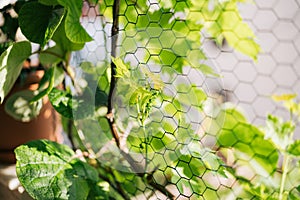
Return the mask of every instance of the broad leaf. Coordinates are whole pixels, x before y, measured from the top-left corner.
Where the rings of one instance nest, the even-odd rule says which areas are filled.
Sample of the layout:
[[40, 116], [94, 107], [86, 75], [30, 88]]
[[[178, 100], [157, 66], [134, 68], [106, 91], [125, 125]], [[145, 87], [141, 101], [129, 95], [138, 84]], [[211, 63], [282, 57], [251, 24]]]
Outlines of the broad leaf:
[[80, 19], [83, 3], [83, 1], [79, 0], [58, 0], [59, 3], [67, 9], [67, 14], [65, 22], [65, 28], [67, 37], [73, 42], [76, 43], [83, 43], [87, 42], [92, 41], [92, 39], [86, 31], [82, 26], [81, 26], [79, 18]]
[[20, 181], [30, 195], [35, 199], [71, 199], [77, 200], [94, 199], [107, 199], [106, 192], [96, 184], [101, 180], [99, 180], [97, 171], [92, 167], [86, 163], [76, 158], [75, 153], [67, 146], [44, 140], [33, 141], [18, 147], [15, 151], [17, 160], [16, 169], [18, 177]]
[[43, 46], [51, 39], [55, 31], [59, 25], [64, 15], [64, 8], [55, 8], [52, 6], [48, 6], [41, 4], [37, 2], [31, 2], [26, 4], [20, 9], [19, 18], [19, 24], [23, 34], [31, 41], [39, 44]]
[[55, 44], [60, 47], [60, 48], [64, 53], [72, 51], [76, 51], [82, 49], [84, 45], [84, 43], [82, 42], [77, 42], [71, 41], [67, 36], [66, 38], [67, 33], [65, 24], [66, 19], [64, 19], [62, 24], [60, 24], [60, 25], [57, 29], [53, 36], [53, 40], [57, 43]]
[[219, 131], [217, 138], [218, 144], [222, 147], [231, 148], [234, 150], [235, 154], [237, 160], [249, 160], [248, 164], [251, 165], [254, 170], [257, 170], [256, 173], [266, 175], [266, 172], [270, 174], [274, 172], [277, 166], [278, 158], [278, 153], [276, 148], [271, 141], [265, 139], [263, 132], [254, 126], [248, 123], [245, 118], [241, 113], [234, 109], [225, 109], [221, 115], [219, 116], [222, 127]]
[[71, 50], [72, 51], [76, 51], [82, 49], [84, 45], [84, 43], [74, 43], [69, 40], [66, 36], [65, 27], [65, 20], [62, 21], [62, 22], [57, 28], [52, 38], [55, 42], [55, 46], [47, 49], [41, 52], [40, 55], [40, 60], [43, 65], [51, 65], [56, 64], [62, 61], [68, 62], [69, 60]]
[[28, 122], [38, 116], [43, 105], [42, 100], [38, 101], [39, 100], [38, 98], [35, 102], [31, 103], [31, 101], [34, 96], [34, 92], [29, 90], [24, 90], [15, 93], [8, 98], [5, 104], [5, 111], [12, 117], [17, 120], [24, 122]]
[[4, 99], [5, 95], [6, 96], [13, 86], [19, 75], [23, 66], [23, 62], [31, 55], [31, 46], [29, 42], [20, 42], [16, 43], [9, 47], [6, 51], [1, 54], [0, 61], [0, 103], [2, 103]]
[[222, 46], [223, 39], [225, 38], [229, 45], [236, 49], [238, 51], [247, 55], [253, 59], [257, 61], [257, 54], [261, 51], [260, 47], [255, 40], [255, 36], [253, 32], [247, 24], [243, 22], [242, 18], [239, 13], [237, 3], [236, 1], [224, 1], [221, 3], [217, 2], [212, 8], [210, 1], [206, 1], [202, 8], [202, 14], [208, 31], [215, 39], [218, 44]]

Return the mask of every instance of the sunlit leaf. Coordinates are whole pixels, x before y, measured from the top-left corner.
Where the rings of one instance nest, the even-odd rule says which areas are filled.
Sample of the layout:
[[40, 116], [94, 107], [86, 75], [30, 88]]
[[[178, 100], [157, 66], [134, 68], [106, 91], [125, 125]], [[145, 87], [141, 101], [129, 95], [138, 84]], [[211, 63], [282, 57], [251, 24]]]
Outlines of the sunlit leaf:
[[83, 3], [83, 1], [79, 0], [73, 1], [75, 0], [57, 0], [67, 11], [67, 15], [65, 21], [65, 26], [66, 34], [70, 41], [76, 43], [83, 43], [87, 42], [92, 41], [91, 37], [81, 25], [79, 19], [80, 19]]
[[29, 42], [23, 41], [25, 42], [21, 42], [15, 43], [6, 50], [6, 51], [1, 54], [0, 61], [0, 102], [2, 103], [4, 99], [5, 95], [6, 96], [13, 86], [19, 75], [23, 66], [23, 62], [31, 55], [31, 46]]
[[55, 46], [48, 48], [40, 53], [40, 60], [43, 65], [48, 66], [54, 65], [62, 61], [69, 62], [69, 59], [71, 51], [76, 51], [82, 49], [84, 45], [84, 43], [75, 43], [69, 40], [66, 36], [65, 27], [64, 22], [65, 24], [65, 20], [64, 19], [57, 28], [52, 38], [55, 42]]
[[17, 161], [16, 169], [18, 177], [20, 181], [30, 195], [35, 199], [83, 199], [107, 199], [107, 194], [97, 183], [101, 180], [99, 180], [97, 171], [92, 167], [86, 163], [76, 158], [75, 153], [67, 146], [44, 140], [33, 141], [19, 147], [15, 150]]
[[66, 52], [76, 51], [82, 49], [84, 45], [84, 43], [79, 41], [80, 42], [70, 40], [66, 35], [68, 31], [66, 31], [66, 26], [63, 24], [66, 23], [66, 19], [64, 18], [62, 22], [57, 28], [53, 36], [53, 40], [56, 42], [56, 46], [59, 46], [62, 51], [66, 54]]
[[296, 98], [297, 95], [295, 94], [284, 94], [280, 95], [272, 95], [272, 99], [275, 101], [285, 101], [294, 100], [292, 99]]
[[209, 3], [213, 1], [207, 1], [203, 7], [202, 13], [204, 17], [205, 24], [209, 32], [216, 40], [219, 45], [222, 45], [223, 41], [223, 38], [225, 38], [229, 45], [238, 51], [250, 57], [255, 60], [257, 60], [257, 56], [261, 49], [255, 40], [255, 36], [253, 32], [250, 28], [242, 19], [239, 13], [237, 3], [236, 1], [225, 1], [221, 3], [219, 2], [210, 9]]
[[124, 63], [122, 59], [120, 58], [115, 58], [111, 57], [112, 61], [116, 66], [116, 74], [115, 76], [119, 78], [125, 78], [130, 76], [130, 72], [129, 70], [130, 66]]
[[[218, 131], [217, 138], [218, 143], [221, 147], [225, 147], [232, 148], [235, 153], [236, 159], [248, 159], [252, 158], [250, 164], [256, 169], [258, 173], [262, 174], [269, 173], [273, 173], [277, 166], [278, 158], [278, 153], [276, 148], [274, 144], [270, 141], [265, 139], [264, 133], [259, 129], [253, 125], [249, 124], [245, 118], [238, 110], [232, 109], [225, 109], [223, 114], [219, 116], [222, 123], [222, 128]], [[265, 162], [267, 158], [268, 162]]]

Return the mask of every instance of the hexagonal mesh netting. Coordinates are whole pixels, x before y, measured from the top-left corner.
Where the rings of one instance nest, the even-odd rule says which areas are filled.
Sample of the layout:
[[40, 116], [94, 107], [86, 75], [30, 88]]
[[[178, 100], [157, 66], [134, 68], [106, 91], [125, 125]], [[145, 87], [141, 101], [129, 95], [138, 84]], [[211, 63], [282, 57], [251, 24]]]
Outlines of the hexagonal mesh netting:
[[[158, 1], [150, 0], [138, 1], [125, 0], [120, 3], [118, 34], [112, 37], [111, 30], [114, 26], [113, 19], [113, 0], [104, 0], [95, 5], [84, 2], [82, 24], [94, 39], [81, 51], [73, 54], [73, 63], [80, 65], [78, 72], [88, 83], [95, 96], [95, 104], [100, 107], [99, 112], [106, 106], [105, 101], [108, 97], [110, 80], [107, 75], [112, 73], [109, 67], [112, 59], [116, 64], [118, 80], [113, 96], [115, 120], [120, 136], [120, 147], [127, 153], [134, 164], [128, 162], [128, 158], [116, 146], [110, 135], [110, 128], [104, 116], [94, 120], [77, 120], [76, 125], [78, 132], [85, 135], [84, 142], [94, 153], [102, 165], [113, 172], [117, 198], [147, 199], [270, 199], [299, 198], [300, 172], [297, 160], [298, 153], [285, 150], [297, 145], [280, 134], [286, 133], [291, 138], [290, 134], [293, 130], [293, 125], [270, 115], [266, 123], [267, 114], [279, 115], [288, 121], [289, 113], [281, 105], [270, 98], [272, 94], [297, 93], [299, 89], [300, 19], [299, 0], [269, 0], [246, 3], [242, 1]], [[259, 49], [253, 41], [251, 30], [241, 23], [237, 8], [245, 22], [250, 26], [256, 36], [261, 49], [257, 57], [257, 62], [253, 61]], [[279, 132], [277, 137], [267, 135], [273, 132]], [[116, 50], [110, 44], [117, 40]]]

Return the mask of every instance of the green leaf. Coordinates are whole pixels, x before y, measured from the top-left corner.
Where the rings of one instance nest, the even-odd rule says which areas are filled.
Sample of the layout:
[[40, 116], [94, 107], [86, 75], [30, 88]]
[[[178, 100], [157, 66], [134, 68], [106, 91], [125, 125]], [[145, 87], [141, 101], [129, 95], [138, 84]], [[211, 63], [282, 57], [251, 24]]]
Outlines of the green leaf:
[[238, 179], [241, 184], [245, 190], [253, 195], [259, 199], [278, 200], [278, 195], [275, 190], [277, 189], [275, 188], [274, 187], [274, 183], [267, 184], [266, 185], [264, 181], [260, 182], [259, 184], [253, 183], [249, 180], [245, 179], [244, 178], [237, 175], [239, 179]]
[[214, 170], [218, 170], [223, 163], [223, 162], [220, 157], [219, 157], [214, 153], [209, 150], [208, 151], [207, 149], [202, 152], [201, 151], [202, 157], [201, 159], [205, 165], [207, 169]]
[[207, 28], [209, 32], [215, 39], [220, 46], [223, 42], [223, 38], [225, 38], [229, 45], [236, 49], [236, 50], [241, 52], [255, 60], [257, 60], [257, 54], [261, 51], [260, 47], [255, 40], [255, 36], [253, 32], [247, 24], [243, 22], [242, 18], [239, 13], [237, 3], [236, 1], [225, 1], [221, 3], [218, 2], [217, 4], [213, 6], [213, 9], [210, 8], [208, 0], [203, 7], [202, 12], [205, 22]]
[[55, 8], [51, 6], [47, 6], [36, 2], [29, 2], [23, 6], [20, 10], [19, 15], [19, 24], [23, 34], [31, 41], [39, 44], [43, 46], [51, 39], [55, 31], [63, 18], [64, 14], [64, 8]]
[[294, 188], [290, 191], [289, 190], [288, 199], [291, 200], [296, 200], [300, 199], [300, 185], [298, 185], [298, 186]]
[[[8, 12], [2, 12], [4, 19], [4, 23], [1, 27], [1, 29], [6, 36], [7, 36], [7, 39], [4, 44], [3, 42], [1, 45], [1, 48], [6, 47], [6, 45], [10, 43], [8, 40], [14, 41], [15, 39], [16, 33], [19, 26], [18, 22], [18, 18], [15, 18], [11, 16]], [[2, 48], [1, 50], [1, 54], [3, 52]]]
[[77, 199], [88, 199], [88, 197], [103, 199], [107, 198], [106, 193], [102, 188], [97, 185], [99, 180], [97, 171], [93, 167], [75, 157], [75, 153], [67, 146], [44, 140], [33, 141], [18, 147], [15, 151], [17, 160], [16, 169], [18, 177], [20, 181], [30, 195], [35, 199]]
[[83, 1], [79, 0], [56, 0], [63, 6], [64, 6], [67, 11], [67, 15], [65, 21], [65, 26], [66, 34], [68, 38], [71, 42], [78, 43], [83, 43], [87, 42], [92, 41], [91, 37], [81, 25], [80, 22], [81, 13], [83, 4]]
[[266, 127], [264, 128], [265, 134], [265, 138], [267, 139], [271, 139], [273, 143], [277, 146], [277, 148], [283, 151], [285, 151], [285, 150], [290, 143], [291, 143], [290, 136], [294, 131], [295, 130], [295, 126], [291, 121], [285, 122], [280, 118], [272, 115], [268, 115], [266, 122]]
[[220, 77], [220, 75], [215, 72], [212, 67], [209, 66], [205, 64], [199, 64], [198, 66], [194, 66], [195, 68], [201, 70], [199, 71], [203, 72], [203, 74], [207, 75], [211, 75], [216, 77]]
[[55, 88], [54, 87], [48, 95], [50, 101], [55, 110], [65, 117], [71, 119], [81, 119], [93, 116], [97, 113], [94, 112], [95, 105], [94, 100], [95, 97], [90, 95], [87, 91], [82, 96], [76, 97], [71, 95], [69, 92], [60, 90]]
[[34, 92], [29, 90], [24, 90], [15, 93], [8, 98], [5, 104], [5, 111], [12, 117], [17, 120], [24, 122], [28, 122], [38, 116], [43, 105], [42, 100], [38, 101], [39, 100], [38, 98], [35, 102], [31, 103], [32, 98], [34, 98]]
[[264, 134], [261, 130], [254, 126], [248, 123], [245, 118], [238, 110], [234, 109], [224, 109], [220, 115], [220, 120], [222, 127], [217, 134], [217, 138], [218, 144], [222, 147], [230, 148], [234, 150], [235, 156], [237, 160], [240, 159], [244, 160], [249, 159], [248, 165], [253, 165], [252, 168], [256, 170], [260, 174], [265, 174], [265, 172], [270, 174], [274, 172], [277, 166], [278, 158], [278, 153], [276, 148], [271, 141], [265, 139]]
[[15, 43], [11, 46], [4, 52], [1, 54], [0, 61], [0, 103], [2, 103], [4, 99], [5, 95], [6, 96], [13, 86], [19, 75], [23, 66], [23, 62], [31, 55], [31, 46], [29, 42], [26, 41], [22, 42]]
[[190, 168], [191, 168], [193, 175], [200, 176], [205, 170], [209, 170], [215, 172], [224, 177], [226, 177], [225, 171], [224, 162], [215, 152], [208, 148], [203, 148], [199, 141], [194, 140], [185, 145], [184, 144], [178, 153], [181, 155], [180, 160], [185, 159], [182, 157], [186, 157], [186, 162], [190, 161], [189, 166], [186, 166]]
[[293, 144], [289, 145], [288, 150], [287, 150], [289, 154], [291, 154], [295, 156], [300, 156], [300, 140], [296, 140]]
[[64, 53], [72, 51], [77, 51], [82, 49], [84, 45], [84, 43], [82, 42], [75, 42], [71, 41], [67, 36], [66, 38], [67, 33], [66, 32], [66, 28], [65, 24], [66, 19], [63, 19], [63, 21], [58, 27], [56, 31], [53, 36], [53, 40], [55, 41], [57, 46], [59, 46]]
[[[176, 89], [177, 93], [176, 98], [180, 104], [183, 104], [180, 107], [189, 106], [190, 108], [190, 105], [194, 106], [201, 111], [202, 105], [207, 98], [207, 96], [203, 90], [201, 89], [200, 89], [194, 85], [180, 84], [179, 83], [176, 87]], [[178, 106], [176, 105], [175, 105], [176, 107]], [[179, 110], [179, 106], [178, 108]]]
[[63, 116], [70, 119], [73, 119], [73, 104], [76, 102], [73, 102], [72, 97], [72, 96], [70, 93], [53, 88], [49, 94], [48, 96], [51, 103], [55, 110]]
[[117, 58], [111, 57], [113, 63], [115, 64], [116, 68], [116, 73], [115, 77], [122, 78], [129, 78], [130, 76], [130, 70], [129, 72], [130, 67], [127, 63], [126, 65], [121, 58]]
[[43, 65], [50, 66], [58, 63], [62, 61], [69, 62], [70, 51], [75, 51], [83, 49], [84, 43], [75, 43], [70, 41], [66, 35], [65, 28], [65, 20], [62, 21], [62, 22], [57, 28], [52, 38], [55, 42], [55, 46], [48, 48], [40, 53], [40, 60]]

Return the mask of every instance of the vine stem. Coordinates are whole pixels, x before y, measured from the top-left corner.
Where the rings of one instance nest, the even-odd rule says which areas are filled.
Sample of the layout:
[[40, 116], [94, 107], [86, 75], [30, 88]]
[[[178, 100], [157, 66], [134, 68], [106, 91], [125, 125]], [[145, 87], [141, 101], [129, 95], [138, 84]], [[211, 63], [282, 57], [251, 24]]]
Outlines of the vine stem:
[[283, 165], [282, 167], [283, 173], [280, 186], [279, 200], [283, 200], [283, 198], [284, 188], [287, 176], [290, 160], [290, 156], [285, 153], [284, 158]]
[[148, 137], [146, 133], [146, 129], [144, 123], [143, 125], [143, 129], [145, 141], [145, 170], [147, 173], [148, 163], [148, 148], [149, 142]]
[[[120, 139], [118, 133], [117, 128], [115, 124], [113, 112], [113, 101], [112, 99], [117, 80], [116, 75], [116, 67], [115, 63], [111, 61], [111, 69], [110, 86], [108, 98], [108, 106], [107, 117], [112, 134], [118, 147], [120, 147]], [[111, 55], [112, 57], [116, 57], [117, 45], [118, 40], [119, 22], [119, 16], [120, 0], [114, 0], [113, 9], [113, 23], [111, 31]]]
[[[283, 200], [283, 196], [285, 184], [287, 178], [287, 174], [289, 170], [289, 165], [291, 157], [290, 154], [289, 156], [286, 149], [283, 153], [283, 160], [284, 158], [283, 162], [282, 169], [283, 172], [280, 185], [279, 200]], [[289, 134], [289, 141], [292, 142], [293, 140], [293, 134], [294, 136], [293, 132]], [[290, 110], [290, 119], [292, 122], [292, 117], [293, 115], [292, 110]]]
[[[124, 151], [121, 147], [120, 143], [120, 139], [117, 127], [115, 123], [114, 115], [113, 110], [113, 95], [117, 80], [116, 75], [116, 66], [112, 60], [110, 65], [111, 69], [111, 78], [108, 99], [107, 103], [108, 103], [107, 107], [108, 109], [106, 117], [108, 121], [110, 128], [112, 134], [115, 140], [116, 144], [120, 151], [122, 155], [129, 164], [131, 168], [137, 176], [142, 177], [140, 178], [145, 178], [146, 174], [147, 183], [155, 189], [166, 195], [169, 198], [173, 199], [176, 197], [166, 189], [165, 185], [161, 185], [156, 182], [152, 175], [153, 174], [148, 174], [144, 172], [144, 167], [140, 165], [133, 159], [131, 155]], [[114, 0], [113, 9], [113, 22], [111, 32], [112, 41], [111, 44], [111, 56], [116, 57], [119, 27], [119, 18], [120, 0]]]

